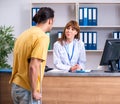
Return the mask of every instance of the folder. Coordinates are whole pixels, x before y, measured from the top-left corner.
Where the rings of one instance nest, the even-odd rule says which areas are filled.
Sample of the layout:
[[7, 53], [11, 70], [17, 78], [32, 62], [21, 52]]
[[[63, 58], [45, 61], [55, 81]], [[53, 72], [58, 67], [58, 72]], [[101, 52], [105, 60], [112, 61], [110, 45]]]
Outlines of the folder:
[[114, 39], [118, 39], [119, 37], [119, 36], [118, 32], [113, 32], [113, 37]]
[[88, 25], [88, 12], [87, 7], [84, 7], [84, 16], [83, 21], [83, 25], [86, 26]]
[[[50, 39], [50, 32], [46, 32], [46, 33], [49, 37]], [[48, 50], [50, 50], [50, 44], [49, 42]]]
[[92, 25], [95, 26], [97, 25], [97, 8], [92, 8]]
[[92, 8], [88, 8], [88, 26], [92, 26]]
[[[37, 12], [38, 12], [40, 8], [34, 7], [36, 8], [32, 8], [32, 19], [34, 17]], [[35, 26], [36, 24], [33, 20], [32, 22], [32, 26]]]
[[85, 48], [87, 51], [88, 47], [88, 39], [87, 32], [84, 32], [84, 42]]
[[58, 32], [58, 38], [61, 38], [62, 36], [62, 32]]
[[[36, 13], [37, 13], [36, 8], [32, 8], [32, 18], [34, 17]], [[32, 20], [32, 26], [35, 26], [37, 24]]]
[[92, 44], [92, 32], [88, 32], [88, 49], [91, 50], [93, 49]]
[[82, 26], [83, 26], [83, 22], [84, 14], [84, 8], [79, 8], [79, 25]]
[[92, 48], [93, 50], [97, 50], [97, 32], [92, 32]]
[[36, 8], [37, 13], [40, 9], [41, 8]]
[[80, 32], [80, 39], [83, 43], [84, 41], [84, 37], [83, 39], [84, 35], [83, 37], [84, 33], [82, 32]]

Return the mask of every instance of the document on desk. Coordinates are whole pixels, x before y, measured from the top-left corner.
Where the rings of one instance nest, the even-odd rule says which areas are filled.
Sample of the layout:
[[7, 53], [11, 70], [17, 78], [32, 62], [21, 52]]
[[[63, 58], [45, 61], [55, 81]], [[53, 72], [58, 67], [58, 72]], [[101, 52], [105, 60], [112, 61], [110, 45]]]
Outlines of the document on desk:
[[[68, 71], [61, 70], [57, 69], [54, 69], [47, 72], [48, 73], [68, 73]], [[85, 69], [87, 70], [81, 69], [83, 70], [77, 70], [74, 72], [72, 73], [88, 73], [92, 71], [92, 70]]]
[[89, 69], [83, 70], [85, 69], [79, 69], [81, 70], [76, 70], [76, 73], [87, 73], [93, 71], [91, 70], [87, 70]]

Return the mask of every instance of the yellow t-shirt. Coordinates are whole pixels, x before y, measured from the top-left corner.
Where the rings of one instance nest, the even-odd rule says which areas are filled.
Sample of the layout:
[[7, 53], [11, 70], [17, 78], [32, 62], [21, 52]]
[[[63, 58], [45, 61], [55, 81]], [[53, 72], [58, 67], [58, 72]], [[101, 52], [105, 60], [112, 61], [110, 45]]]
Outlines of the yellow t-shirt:
[[[46, 62], [48, 46], [49, 42], [49, 37], [39, 28], [35, 26], [36, 27], [32, 27], [21, 34], [17, 39], [15, 43], [13, 55], [14, 57], [13, 62], [13, 66], [12, 75], [10, 81], [10, 83], [14, 83], [28, 90], [31, 90], [30, 86], [29, 73], [29, 64], [28, 59], [30, 59], [32, 57], [36, 58], [41, 59], [44, 61], [41, 63], [42, 77], [43, 78], [45, 66]], [[36, 89], [40, 91], [40, 73], [37, 81], [37, 87]]]

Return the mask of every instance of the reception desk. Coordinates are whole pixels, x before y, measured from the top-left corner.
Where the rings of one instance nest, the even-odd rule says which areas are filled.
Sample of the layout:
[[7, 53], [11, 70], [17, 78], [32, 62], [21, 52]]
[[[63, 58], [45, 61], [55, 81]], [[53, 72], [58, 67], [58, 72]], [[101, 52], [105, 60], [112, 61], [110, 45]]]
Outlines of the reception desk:
[[[42, 91], [43, 89], [42, 96], [43, 96], [42, 101], [43, 101], [42, 104], [108, 104], [120, 104], [120, 73], [106, 73], [102, 70], [98, 71], [94, 71], [87, 73], [74, 73], [56, 72], [46, 72], [43, 81], [43, 86]], [[11, 74], [10, 72], [6, 73], [7, 72], [0, 72], [0, 104], [13, 104], [10, 95], [10, 86], [8, 83]]]

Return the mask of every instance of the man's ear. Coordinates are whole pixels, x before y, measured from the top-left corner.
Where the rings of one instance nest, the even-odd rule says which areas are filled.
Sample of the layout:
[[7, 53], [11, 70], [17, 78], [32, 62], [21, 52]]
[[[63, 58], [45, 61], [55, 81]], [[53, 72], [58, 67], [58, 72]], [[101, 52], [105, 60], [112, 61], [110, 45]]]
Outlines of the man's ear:
[[48, 19], [48, 23], [51, 24], [53, 23], [53, 19], [49, 18], [51, 19]]
[[48, 24], [50, 24], [51, 23], [49, 18], [48, 20]]

